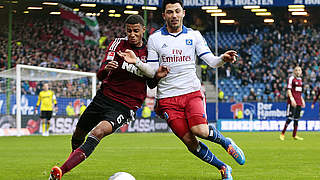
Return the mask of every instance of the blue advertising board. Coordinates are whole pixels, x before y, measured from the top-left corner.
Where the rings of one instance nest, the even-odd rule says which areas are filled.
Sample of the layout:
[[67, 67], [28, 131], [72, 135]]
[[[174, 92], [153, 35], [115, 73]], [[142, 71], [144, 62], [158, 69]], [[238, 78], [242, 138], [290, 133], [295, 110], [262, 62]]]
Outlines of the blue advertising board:
[[[219, 119], [236, 119], [236, 113], [241, 110], [243, 113], [245, 119], [273, 120], [282, 120], [286, 119], [286, 112], [287, 104], [284, 102], [267, 103], [263, 102], [254, 102], [246, 103], [243, 102], [239, 103], [219, 103]], [[72, 98], [57, 98], [58, 106], [58, 110], [57, 115], [64, 115], [65, 113], [66, 106], [71, 102], [76, 111], [80, 108], [81, 101], [86, 105], [90, 104], [90, 99]], [[37, 96], [33, 95], [21, 95], [21, 109], [22, 115], [34, 115], [34, 108], [37, 102]], [[315, 104], [315, 108], [311, 110], [311, 103], [306, 103], [306, 107], [302, 109], [301, 114], [301, 120], [319, 120], [319, 104], [317, 103]], [[207, 103], [207, 115], [209, 121], [214, 121], [216, 112], [215, 111], [215, 103]], [[6, 114], [6, 94], [0, 94], [0, 114]], [[10, 100], [10, 114], [16, 114], [15, 94], [12, 94]], [[140, 109], [137, 114], [141, 114]]]
[[[71, 102], [76, 112], [77, 113], [80, 109], [80, 105], [83, 101], [86, 106], [90, 103], [90, 99], [72, 98], [57, 98], [58, 112], [55, 113], [58, 115], [64, 115], [66, 114], [65, 110], [68, 104]], [[37, 101], [38, 97], [34, 95], [22, 95], [21, 98], [21, 115], [33, 115], [35, 110], [34, 108], [35, 108]], [[6, 114], [7, 109], [6, 100], [6, 95], [4, 94], [0, 94], [0, 113], [2, 114]], [[16, 103], [16, 97], [13, 93], [10, 97], [10, 114], [16, 114], [16, 111], [17, 107], [15, 101]]]
[[[271, 103], [257, 102], [250, 103], [219, 103], [219, 120], [217, 124], [218, 129], [222, 131], [281, 131], [286, 120], [286, 103], [284, 102]], [[77, 117], [66, 117], [65, 112], [66, 106], [71, 102], [76, 112], [80, 109], [81, 101], [86, 105], [90, 104], [90, 99], [70, 98], [57, 98], [58, 106], [58, 111], [54, 119], [54, 123], [52, 124], [51, 131], [55, 133], [68, 133], [72, 131], [77, 121]], [[34, 115], [34, 108], [37, 102], [37, 96], [33, 95], [22, 95], [21, 100], [22, 127], [29, 127], [28, 133], [32, 134], [37, 131], [30, 131], [32, 126], [39, 128], [38, 116]], [[311, 103], [307, 103], [305, 108], [302, 109], [298, 130], [307, 131], [320, 131], [319, 105], [318, 103], [315, 104], [315, 108], [311, 110]], [[156, 118], [154, 112], [151, 120], [143, 120], [132, 122], [126, 130], [129, 132], [139, 132], [161, 130], [168, 131], [165, 120], [153, 121]], [[215, 121], [215, 103], [207, 103], [207, 109], [208, 121], [211, 123]], [[6, 101], [6, 94], [0, 94], [0, 110], [1, 116], [5, 117], [7, 108]], [[15, 95], [11, 95], [10, 100], [10, 112], [13, 125], [15, 121], [14, 116], [16, 113]], [[236, 115], [238, 111], [242, 111], [244, 116], [243, 119], [236, 119]], [[141, 113], [141, 108], [136, 115], [139, 117]], [[292, 130], [292, 122], [287, 130]], [[5, 121], [9, 121], [7, 118], [1, 118]]]
[[[217, 122], [217, 128], [221, 131], [282, 131], [283, 128], [286, 121], [287, 120], [248, 120], [244, 119], [242, 120], [226, 119], [222, 119]], [[298, 123], [298, 130], [301, 131], [320, 131], [320, 120], [299, 120]], [[287, 129], [289, 131], [293, 130], [293, 123], [290, 123]]]
[[[271, 120], [286, 120], [286, 114], [287, 104], [284, 102], [276, 102], [272, 103], [258, 102], [246, 103], [219, 103], [219, 119], [236, 119], [236, 115], [238, 111], [242, 110], [245, 119]], [[315, 104], [315, 108], [311, 110], [311, 103], [306, 102], [306, 108], [302, 108], [301, 115], [301, 120], [319, 120], [319, 104], [317, 103]], [[215, 114], [216, 116], [215, 107], [215, 103], [207, 103], [207, 115], [209, 121], [215, 121]]]

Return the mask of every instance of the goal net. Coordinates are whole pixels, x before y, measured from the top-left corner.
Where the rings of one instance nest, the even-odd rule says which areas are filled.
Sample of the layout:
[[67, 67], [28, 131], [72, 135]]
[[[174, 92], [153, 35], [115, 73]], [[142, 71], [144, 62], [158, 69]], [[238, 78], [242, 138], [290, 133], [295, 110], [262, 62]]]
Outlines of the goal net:
[[48, 84], [50, 90], [52, 90], [55, 94], [57, 102], [57, 111], [53, 110], [53, 114], [50, 123], [49, 133], [58, 134], [67, 134], [72, 133], [78, 120], [80, 114], [90, 102], [96, 92], [96, 74], [94, 73], [83, 72], [60, 69], [23, 65], [18, 65], [14, 68], [0, 72], [0, 136], [15, 136], [37, 134], [41, 133], [42, 131], [40, 119], [40, 106], [37, 114], [35, 109], [39, 94], [42, 89], [43, 84]]

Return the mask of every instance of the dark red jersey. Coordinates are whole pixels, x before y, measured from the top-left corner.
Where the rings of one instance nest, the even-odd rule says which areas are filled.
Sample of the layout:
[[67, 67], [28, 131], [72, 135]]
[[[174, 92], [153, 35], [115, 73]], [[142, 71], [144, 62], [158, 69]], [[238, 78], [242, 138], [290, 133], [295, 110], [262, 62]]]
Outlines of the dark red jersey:
[[[147, 54], [147, 49], [145, 44], [141, 47], [135, 47], [129, 44], [127, 39], [123, 38], [117, 38], [109, 44], [106, 52], [105, 57], [102, 62], [99, 70], [97, 74], [97, 78], [103, 83], [101, 87], [104, 95], [113, 99], [123, 104], [131, 109], [136, 110], [141, 106], [146, 96], [146, 82], [147, 78], [143, 76], [140, 70], [132, 64], [128, 64], [125, 60], [116, 53], [120, 51], [124, 51], [127, 49], [133, 50], [137, 57], [144, 62], [145, 62]], [[118, 62], [118, 68], [115, 70], [107, 72], [104, 68], [108, 62], [113, 60]]]
[[[297, 105], [302, 106], [302, 95], [301, 97], [302, 91], [302, 79], [300, 77], [296, 77], [292, 76], [290, 77], [289, 78], [287, 87], [289, 91], [290, 89], [291, 91], [291, 92]], [[290, 104], [291, 104], [291, 101], [289, 97], [288, 98], [287, 103]]]

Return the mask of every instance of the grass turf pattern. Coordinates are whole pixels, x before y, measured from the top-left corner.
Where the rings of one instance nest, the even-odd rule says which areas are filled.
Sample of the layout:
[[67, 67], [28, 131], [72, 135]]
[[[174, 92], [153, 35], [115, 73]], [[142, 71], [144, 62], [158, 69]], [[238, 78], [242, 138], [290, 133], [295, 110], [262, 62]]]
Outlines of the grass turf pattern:
[[[217, 180], [221, 179], [219, 171], [215, 168], [203, 162], [191, 154], [179, 139], [171, 133], [136, 133], [120, 134], [120, 133], [104, 138], [90, 157], [62, 178], [64, 180], [107, 180], [109, 176], [117, 172], [123, 171], [132, 174], [138, 180]], [[223, 148], [218, 145], [208, 141], [202, 140], [219, 159], [230, 165], [233, 169], [233, 178], [236, 180], [301, 180], [307, 180], [320, 179], [320, 132], [298, 132], [298, 136], [306, 138], [302, 141], [293, 140], [291, 136], [292, 132], [287, 132], [285, 141], [280, 141], [279, 136], [281, 132], [223, 132], [224, 135], [232, 138], [242, 149], [246, 156], [246, 164], [241, 166], [236, 163], [231, 156], [227, 154]], [[71, 149], [70, 141], [71, 135], [55, 136], [44, 137], [40, 136], [8, 137], [0, 137], [0, 180], [37, 180], [48, 179], [50, 168], [56, 164], [60, 165], [65, 161], [69, 154]]]

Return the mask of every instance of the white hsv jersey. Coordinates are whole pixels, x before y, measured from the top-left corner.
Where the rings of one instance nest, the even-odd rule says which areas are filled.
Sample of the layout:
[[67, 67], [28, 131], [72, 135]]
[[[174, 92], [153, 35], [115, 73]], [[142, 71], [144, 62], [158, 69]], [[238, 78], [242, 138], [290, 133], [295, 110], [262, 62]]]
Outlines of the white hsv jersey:
[[158, 99], [182, 95], [200, 90], [201, 84], [196, 74], [196, 54], [200, 57], [211, 52], [205, 40], [199, 32], [183, 26], [182, 31], [177, 34], [171, 34], [167, 31], [166, 26], [164, 26], [149, 37], [148, 44], [148, 55], [147, 62], [156, 69], [160, 65], [170, 67], [170, 71], [167, 76], [161, 79], [158, 84], [157, 95]]

